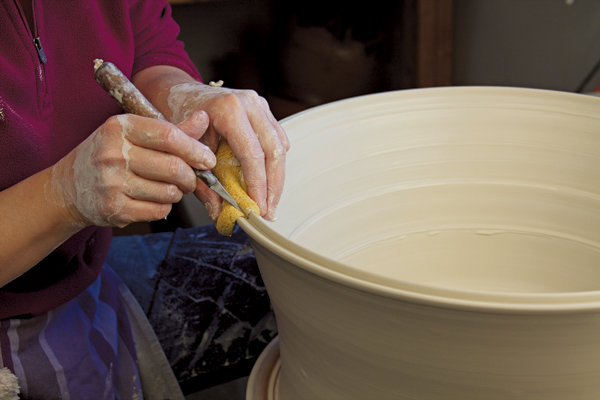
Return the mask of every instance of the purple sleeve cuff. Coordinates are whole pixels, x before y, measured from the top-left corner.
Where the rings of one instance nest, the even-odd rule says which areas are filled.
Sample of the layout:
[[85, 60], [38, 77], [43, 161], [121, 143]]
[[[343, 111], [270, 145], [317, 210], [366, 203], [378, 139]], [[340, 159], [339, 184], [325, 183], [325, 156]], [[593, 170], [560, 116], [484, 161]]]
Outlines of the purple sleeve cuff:
[[167, 65], [179, 68], [198, 80], [202, 80], [201, 76], [184, 49], [184, 44], [177, 39], [180, 29], [176, 22], [172, 19], [170, 6], [166, 0], [154, 1], [132, 0], [130, 4], [130, 12], [135, 43], [135, 58], [133, 66], [132, 76], [144, 69], [158, 65]]

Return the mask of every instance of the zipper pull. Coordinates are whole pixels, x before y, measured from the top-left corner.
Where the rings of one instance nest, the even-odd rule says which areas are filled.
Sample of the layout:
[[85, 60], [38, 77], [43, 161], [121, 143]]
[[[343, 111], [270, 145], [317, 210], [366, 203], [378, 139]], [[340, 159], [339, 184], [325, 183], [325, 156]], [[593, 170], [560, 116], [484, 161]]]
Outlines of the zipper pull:
[[33, 40], [35, 47], [36, 47], [39, 58], [42, 64], [44, 64], [47, 62], [47, 58], [42, 47], [41, 40], [39, 37], [37, 37]]

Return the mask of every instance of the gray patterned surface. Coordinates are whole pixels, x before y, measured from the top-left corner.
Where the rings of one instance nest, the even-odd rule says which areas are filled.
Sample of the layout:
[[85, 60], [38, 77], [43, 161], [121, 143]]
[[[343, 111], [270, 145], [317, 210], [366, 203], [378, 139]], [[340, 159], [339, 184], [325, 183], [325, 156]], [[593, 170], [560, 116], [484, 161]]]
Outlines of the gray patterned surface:
[[228, 371], [233, 371], [231, 379], [239, 378], [240, 365], [250, 365], [277, 333], [275, 318], [251, 248], [244, 232], [237, 226], [232, 237], [228, 238], [219, 235], [212, 225], [150, 235], [118, 237], [114, 238], [107, 262], [127, 284], [149, 319], [178, 379], [184, 388], [192, 382], [195, 387], [208, 387], [228, 380]]

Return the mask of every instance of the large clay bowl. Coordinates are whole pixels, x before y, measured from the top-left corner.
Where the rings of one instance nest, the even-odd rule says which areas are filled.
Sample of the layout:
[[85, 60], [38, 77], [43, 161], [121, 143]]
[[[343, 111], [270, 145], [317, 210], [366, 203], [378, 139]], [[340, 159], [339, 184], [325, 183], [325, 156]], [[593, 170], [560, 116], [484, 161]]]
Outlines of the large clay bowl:
[[286, 189], [274, 224], [254, 218], [238, 221], [250, 237], [278, 320], [281, 357], [279, 399], [600, 399], [600, 98], [540, 90], [504, 88], [442, 88], [384, 93], [341, 101], [303, 112], [282, 121], [293, 146], [288, 156]]

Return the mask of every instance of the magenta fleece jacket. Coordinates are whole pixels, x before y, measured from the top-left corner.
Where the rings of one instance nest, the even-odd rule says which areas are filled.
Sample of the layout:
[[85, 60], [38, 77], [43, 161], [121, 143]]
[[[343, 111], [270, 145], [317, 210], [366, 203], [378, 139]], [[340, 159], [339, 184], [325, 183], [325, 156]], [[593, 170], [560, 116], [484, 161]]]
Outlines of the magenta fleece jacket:
[[[177, 67], [200, 79], [199, 74], [184, 51], [183, 44], [176, 39], [180, 29], [171, 17], [171, 10], [166, 0], [72, 0], [50, 1], [33, 0], [34, 28], [30, 30], [17, 0], [0, 0], [0, 191], [54, 164], [79, 144], [109, 117], [122, 112], [120, 107], [94, 80], [94, 58], [112, 62], [128, 77], [150, 66], [169, 65]], [[88, 227], [71, 238], [30, 271], [0, 289], [0, 319], [38, 315], [67, 302], [86, 289], [99, 276], [111, 239], [111, 228]], [[33, 40], [38, 37], [47, 60], [43, 63]]]

